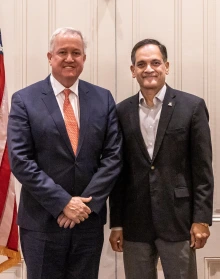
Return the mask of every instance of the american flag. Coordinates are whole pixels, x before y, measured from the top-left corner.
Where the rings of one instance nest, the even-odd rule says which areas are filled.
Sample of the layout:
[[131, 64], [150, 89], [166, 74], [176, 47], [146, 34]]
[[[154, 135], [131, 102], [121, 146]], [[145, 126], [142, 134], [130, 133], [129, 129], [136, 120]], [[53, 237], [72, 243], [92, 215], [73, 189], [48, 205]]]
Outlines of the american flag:
[[7, 145], [7, 133], [8, 111], [8, 97], [6, 88], [5, 83], [5, 74], [3, 54], [3, 49], [1, 35], [1, 29], [0, 32], [0, 255], [8, 256], [8, 260], [7, 260], [0, 264], [0, 273], [7, 269], [17, 264], [21, 259], [20, 253], [18, 250], [18, 228], [16, 224], [17, 211], [15, 194], [14, 181], [13, 175], [11, 174], [8, 156]]

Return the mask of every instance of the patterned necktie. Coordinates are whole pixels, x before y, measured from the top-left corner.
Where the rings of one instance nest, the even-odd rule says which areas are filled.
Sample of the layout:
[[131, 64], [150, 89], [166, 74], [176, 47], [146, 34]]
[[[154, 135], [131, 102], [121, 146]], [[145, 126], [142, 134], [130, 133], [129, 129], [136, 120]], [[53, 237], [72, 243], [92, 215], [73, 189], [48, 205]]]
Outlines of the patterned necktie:
[[64, 116], [64, 120], [69, 138], [74, 152], [76, 156], [76, 153], [78, 144], [79, 134], [79, 130], [77, 121], [71, 104], [69, 99], [69, 95], [71, 91], [70, 89], [64, 89], [64, 93], [65, 97], [63, 108]]

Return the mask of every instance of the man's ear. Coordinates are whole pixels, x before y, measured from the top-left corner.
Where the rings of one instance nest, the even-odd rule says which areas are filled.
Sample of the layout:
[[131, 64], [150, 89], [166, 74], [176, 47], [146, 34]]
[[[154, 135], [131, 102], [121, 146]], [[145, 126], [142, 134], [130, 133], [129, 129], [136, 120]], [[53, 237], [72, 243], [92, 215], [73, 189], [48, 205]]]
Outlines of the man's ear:
[[136, 78], [135, 70], [135, 66], [133, 65], [131, 65], [130, 68], [132, 75], [133, 78]]
[[165, 72], [167, 76], [169, 73], [169, 62], [167, 62], [165, 63], [166, 71]]
[[51, 61], [52, 55], [49, 51], [47, 54], [48, 61], [51, 66]]

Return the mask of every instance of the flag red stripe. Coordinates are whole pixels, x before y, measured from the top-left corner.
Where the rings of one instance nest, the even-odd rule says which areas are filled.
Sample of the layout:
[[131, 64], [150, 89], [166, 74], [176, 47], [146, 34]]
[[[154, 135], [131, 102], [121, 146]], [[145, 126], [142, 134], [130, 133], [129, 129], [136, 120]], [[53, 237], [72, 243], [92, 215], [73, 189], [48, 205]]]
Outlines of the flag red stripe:
[[4, 55], [0, 54], [0, 107], [2, 102], [4, 92], [5, 84], [5, 72], [4, 67], [3, 56]]
[[1, 219], [4, 209], [7, 195], [9, 182], [10, 178], [10, 173], [11, 173], [9, 164], [8, 153], [7, 144], [6, 144], [0, 167], [0, 205], [0, 219]]

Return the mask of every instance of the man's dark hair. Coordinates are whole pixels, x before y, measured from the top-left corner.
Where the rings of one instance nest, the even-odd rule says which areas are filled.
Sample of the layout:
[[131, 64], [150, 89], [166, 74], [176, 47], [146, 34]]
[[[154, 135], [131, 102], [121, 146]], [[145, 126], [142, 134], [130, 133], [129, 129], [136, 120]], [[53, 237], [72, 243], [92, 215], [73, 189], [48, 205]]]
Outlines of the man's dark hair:
[[146, 45], [150, 44], [157, 45], [159, 48], [163, 58], [164, 63], [165, 62], [167, 62], [167, 51], [166, 47], [159, 42], [159, 41], [152, 39], [145, 39], [143, 40], [138, 42], [133, 48], [131, 54], [131, 61], [134, 66], [135, 64], [135, 59], [136, 51], [140, 48]]

